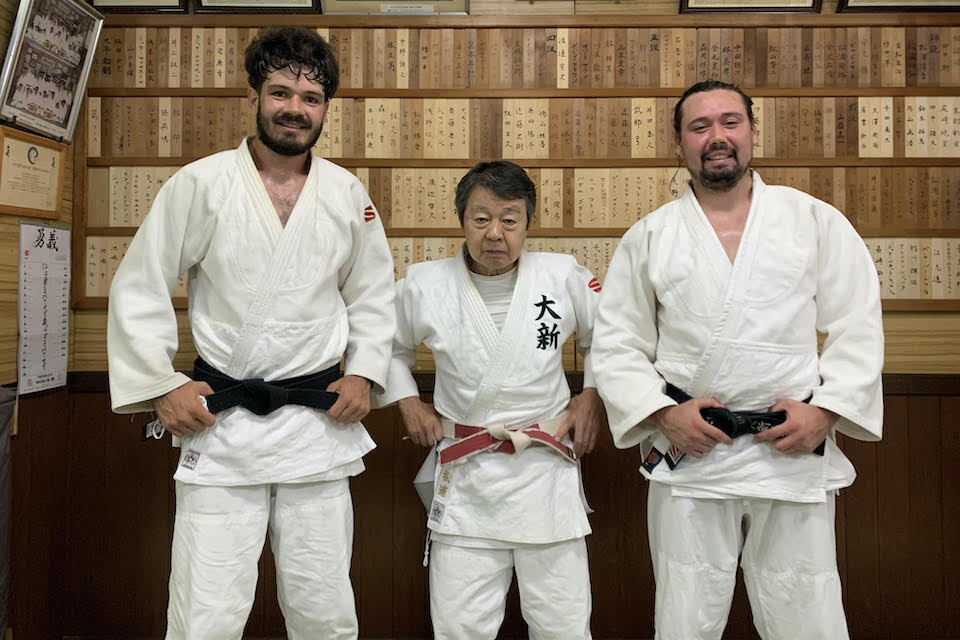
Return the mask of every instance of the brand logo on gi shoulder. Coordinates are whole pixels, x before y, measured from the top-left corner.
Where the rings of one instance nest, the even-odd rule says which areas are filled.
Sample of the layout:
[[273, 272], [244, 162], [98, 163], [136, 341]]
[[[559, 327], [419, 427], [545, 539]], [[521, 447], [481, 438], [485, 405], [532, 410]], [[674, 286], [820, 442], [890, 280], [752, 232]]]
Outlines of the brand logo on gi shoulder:
[[200, 458], [201, 453], [192, 449], [188, 449], [185, 453], [182, 461], [181, 466], [190, 470], [194, 470]]
[[588, 287], [595, 292], [600, 292], [602, 288], [600, 283], [597, 278], [593, 278], [588, 282]]
[[372, 205], [367, 205], [364, 211], [364, 220], [367, 222], [374, 220], [376, 216], [375, 211]]

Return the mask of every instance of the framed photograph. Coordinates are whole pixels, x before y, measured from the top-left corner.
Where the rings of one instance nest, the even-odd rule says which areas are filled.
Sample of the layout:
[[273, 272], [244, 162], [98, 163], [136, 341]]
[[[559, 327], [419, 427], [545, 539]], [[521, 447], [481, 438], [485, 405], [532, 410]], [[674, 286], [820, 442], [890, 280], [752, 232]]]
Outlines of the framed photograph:
[[12, 128], [0, 126], [0, 212], [23, 216], [53, 219], [59, 218], [64, 180], [66, 145]]
[[322, 12], [326, 14], [398, 14], [421, 15], [452, 14], [468, 14], [468, 0], [429, 0], [425, 1], [417, 0], [321, 0]]
[[837, 12], [869, 12], [892, 11], [902, 12], [919, 11], [930, 11], [937, 12], [960, 11], [960, 0], [930, 0], [899, 2], [889, 2], [885, 0], [839, 0]]
[[743, 13], [764, 12], [786, 13], [790, 12], [819, 13], [821, 9], [822, 0], [680, 0], [680, 13], [710, 13], [733, 12]]
[[187, 9], [187, 0], [160, 0], [156, 2], [149, 2], [145, 0], [89, 0], [91, 4], [103, 13], [185, 13]]
[[72, 139], [99, 35], [103, 24], [103, 15], [81, 0], [21, 0], [0, 79], [0, 119], [62, 142], [68, 142]]
[[197, 13], [211, 13], [215, 12], [228, 13], [317, 13], [320, 9], [318, 0], [194, 0], [194, 8]]

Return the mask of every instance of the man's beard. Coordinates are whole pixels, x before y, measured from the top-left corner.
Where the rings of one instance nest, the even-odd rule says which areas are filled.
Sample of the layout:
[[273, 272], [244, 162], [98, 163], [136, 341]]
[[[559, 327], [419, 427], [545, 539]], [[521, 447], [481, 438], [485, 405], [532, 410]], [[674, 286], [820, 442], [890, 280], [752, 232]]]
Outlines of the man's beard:
[[[740, 180], [749, 170], [749, 163], [741, 165], [736, 149], [723, 145], [719, 145], [710, 149], [701, 155], [701, 164], [700, 169], [694, 176], [695, 180], [710, 190], [719, 191], [728, 191], [738, 184]], [[726, 166], [709, 169], [707, 156], [718, 151], [724, 151], [730, 154], [733, 164]]]
[[311, 121], [303, 115], [299, 116], [281, 113], [273, 117], [272, 121], [268, 121], [258, 105], [256, 120], [258, 137], [268, 149], [280, 155], [289, 156], [296, 156], [308, 151], [313, 147], [321, 134], [323, 124], [322, 119], [316, 130], [309, 134], [307, 140], [301, 142], [296, 138], [283, 135], [274, 136], [270, 132], [271, 125], [277, 125], [292, 124], [304, 127], [304, 131], [311, 132]]

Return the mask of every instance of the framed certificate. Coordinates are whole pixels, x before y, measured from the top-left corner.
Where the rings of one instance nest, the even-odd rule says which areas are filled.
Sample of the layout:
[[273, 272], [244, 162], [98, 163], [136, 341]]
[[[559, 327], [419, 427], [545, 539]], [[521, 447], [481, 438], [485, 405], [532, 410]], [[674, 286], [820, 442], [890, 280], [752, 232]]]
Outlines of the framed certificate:
[[895, 2], [884, 0], [839, 0], [837, 12], [866, 12], [889, 11], [905, 12], [916, 11], [935, 11], [939, 12], [954, 11], [960, 11], [960, 0], [926, 0], [910, 2]]
[[314, 13], [319, 11], [319, 0], [194, 0], [194, 8], [197, 13], [225, 12], [234, 13]]
[[185, 13], [187, 9], [187, 0], [164, 0], [149, 2], [145, 0], [90, 0], [91, 4], [103, 13]]
[[426, 1], [408, 0], [321, 0], [322, 12], [326, 14], [336, 13], [345, 14], [403, 14], [422, 15], [445, 14], [468, 14], [468, 0], [430, 0]]
[[78, 0], [21, 0], [0, 79], [0, 119], [57, 140], [67, 142], [71, 140], [81, 108], [81, 103], [103, 21], [102, 15], [89, 5]]
[[66, 145], [38, 136], [0, 125], [0, 212], [18, 215], [50, 219], [58, 219], [62, 196]]
[[821, 8], [822, 0], [680, 0], [680, 13], [741, 12], [798, 12], [819, 13]]

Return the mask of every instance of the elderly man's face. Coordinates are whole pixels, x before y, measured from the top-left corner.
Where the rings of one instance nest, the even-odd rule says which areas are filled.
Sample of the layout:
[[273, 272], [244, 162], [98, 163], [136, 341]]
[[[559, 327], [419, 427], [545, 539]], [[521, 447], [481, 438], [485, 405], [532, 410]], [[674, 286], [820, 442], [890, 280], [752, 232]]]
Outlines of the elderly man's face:
[[498, 197], [485, 187], [476, 187], [470, 194], [464, 214], [463, 229], [470, 261], [471, 270], [482, 275], [496, 275], [508, 271], [514, 267], [523, 249], [527, 233], [526, 203], [524, 199], [505, 200]]
[[712, 190], [725, 191], [734, 187], [746, 173], [752, 158], [752, 147], [757, 142], [758, 132], [755, 126], [751, 123], [741, 96], [734, 91], [719, 89], [692, 94], [683, 104], [681, 126], [676, 149], [693, 177], [695, 183]]

